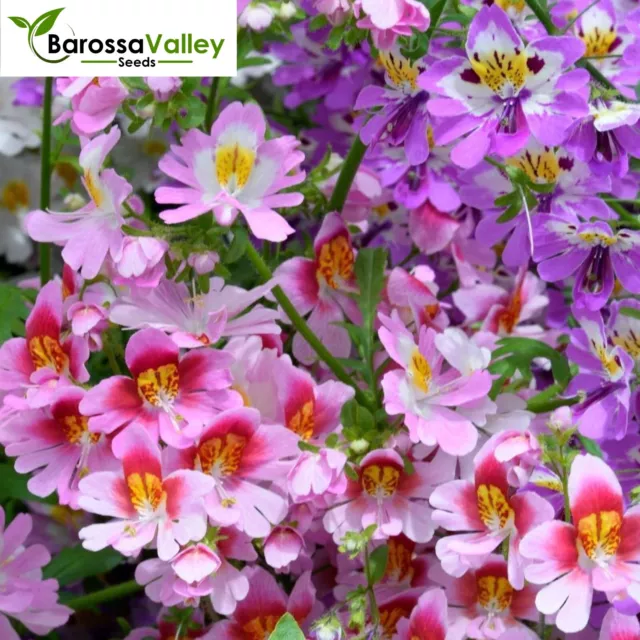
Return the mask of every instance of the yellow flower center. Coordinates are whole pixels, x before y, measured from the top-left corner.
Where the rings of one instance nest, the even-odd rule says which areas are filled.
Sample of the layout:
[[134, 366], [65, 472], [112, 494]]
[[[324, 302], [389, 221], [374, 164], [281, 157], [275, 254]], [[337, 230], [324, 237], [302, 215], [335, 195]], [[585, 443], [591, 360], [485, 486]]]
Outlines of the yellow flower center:
[[418, 348], [413, 351], [409, 365], [409, 373], [414, 384], [418, 389], [424, 393], [428, 393], [429, 389], [429, 385], [432, 378], [432, 373], [431, 368], [425, 357], [420, 352]]
[[370, 495], [377, 498], [387, 498], [394, 494], [398, 486], [400, 478], [400, 471], [395, 467], [388, 465], [381, 466], [375, 464], [367, 466], [363, 471], [361, 480], [363, 489]]
[[508, 609], [511, 603], [513, 595], [513, 588], [507, 579], [503, 577], [493, 576], [483, 576], [478, 578], [477, 585], [478, 601], [483, 608], [492, 613], [498, 613]]
[[385, 571], [385, 578], [398, 582], [411, 581], [414, 574], [414, 570], [412, 564], [412, 550], [393, 537], [388, 542], [388, 559]]
[[404, 618], [408, 618], [411, 613], [411, 610], [404, 607], [396, 606], [392, 608], [386, 608], [380, 611], [380, 624], [382, 628], [382, 638], [391, 638], [397, 633], [397, 625], [400, 619]]
[[586, 45], [586, 51], [584, 55], [587, 57], [595, 57], [608, 55], [611, 51], [611, 47], [617, 39], [617, 33], [613, 25], [609, 29], [603, 30], [597, 26], [585, 33], [579, 31], [579, 36]]
[[48, 367], [53, 369], [60, 374], [68, 368], [69, 360], [58, 341], [50, 336], [36, 336], [29, 341], [28, 347], [31, 358], [36, 369]]
[[[76, 444], [80, 442], [84, 435], [88, 433], [88, 418], [79, 414], [64, 416], [60, 421], [60, 425], [67, 440], [72, 444]], [[97, 443], [100, 438], [100, 434], [90, 432], [89, 437], [91, 444]]]
[[196, 466], [199, 466], [204, 473], [209, 473], [213, 470], [217, 470], [222, 475], [227, 476], [232, 474], [239, 468], [246, 443], [245, 437], [230, 433], [222, 437], [218, 437], [207, 440], [199, 446], [197, 457]]
[[496, 4], [506, 12], [511, 8], [515, 9], [518, 13], [522, 12], [526, 6], [525, 0], [495, 0], [495, 4]]
[[601, 511], [582, 518], [578, 524], [578, 531], [579, 539], [586, 555], [595, 562], [606, 560], [615, 555], [620, 543], [621, 515], [616, 511]]
[[413, 62], [396, 53], [395, 54], [390, 51], [381, 51], [379, 57], [380, 62], [385, 70], [389, 81], [395, 86], [408, 92], [414, 91], [418, 88], [417, 79], [420, 73], [420, 68], [416, 66]]
[[132, 473], [127, 478], [127, 484], [129, 489], [131, 502], [134, 507], [139, 513], [144, 514], [155, 511], [166, 498], [166, 494], [163, 490], [162, 482], [160, 478], [154, 474], [145, 472], [144, 477], [139, 473]]
[[545, 148], [539, 152], [528, 150], [517, 156], [507, 159], [506, 164], [519, 168], [527, 175], [533, 183], [552, 184], [556, 182], [562, 170], [557, 157], [553, 150], [549, 148]]
[[179, 375], [177, 366], [174, 364], [161, 365], [156, 369], [151, 368], [142, 372], [137, 377], [136, 381], [139, 395], [145, 400], [154, 406], [160, 407], [175, 399], [178, 394], [179, 388]]
[[317, 263], [317, 276], [318, 280], [324, 279], [328, 286], [334, 289], [338, 289], [341, 283], [349, 281], [353, 277], [354, 255], [348, 239], [343, 235], [339, 235], [331, 240], [323, 244], [321, 248]]
[[251, 619], [250, 621], [243, 625], [243, 637], [247, 640], [264, 640], [268, 638], [275, 628], [280, 617], [279, 615], [264, 615]]
[[[513, 54], [509, 54], [493, 51], [493, 55], [482, 58], [476, 53], [470, 60], [471, 66], [483, 84], [502, 97], [510, 97], [518, 93], [523, 86], [528, 73], [527, 64], [527, 57], [523, 51], [517, 51]], [[508, 87], [511, 87], [511, 91], [507, 91]]]
[[102, 208], [105, 199], [100, 182], [99, 178], [90, 171], [85, 171], [84, 175], [85, 185], [86, 189], [92, 200], [98, 208]]
[[500, 331], [505, 334], [511, 334], [518, 323], [522, 307], [520, 290], [518, 290], [513, 296], [507, 308], [500, 312], [498, 318], [498, 323]]
[[623, 348], [629, 355], [635, 359], [640, 358], [640, 336], [636, 335], [634, 331], [630, 330], [629, 332], [623, 335], [616, 332], [612, 338], [611, 338], [614, 345]]
[[480, 518], [485, 525], [490, 529], [497, 530], [503, 529], [507, 524], [514, 517], [514, 513], [501, 489], [493, 485], [482, 484], [477, 487], [477, 504]]
[[287, 425], [289, 429], [306, 441], [310, 439], [313, 436], [315, 423], [314, 414], [315, 406], [313, 400], [308, 400], [289, 420]]
[[615, 236], [611, 236], [603, 232], [595, 230], [591, 230], [587, 231], [584, 231], [577, 234], [581, 240], [590, 245], [598, 245], [606, 247], [609, 247], [616, 244], [617, 240]]
[[255, 151], [251, 149], [235, 143], [217, 148], [215, 154], [215, 169], [217, 178], [220, 185], [229, 193], [234, 193], [242, 189], [247, 183], [252, 172], [255, 163], [256, 155]]
[[5, 186], [2, 192], [2, 196], [0, 202], [4, 208], [8, 209], [12, 213], [16, 213], [29, 207], [29, 190], [27, 185], [25, 182], [16, 180], [10, 180]]

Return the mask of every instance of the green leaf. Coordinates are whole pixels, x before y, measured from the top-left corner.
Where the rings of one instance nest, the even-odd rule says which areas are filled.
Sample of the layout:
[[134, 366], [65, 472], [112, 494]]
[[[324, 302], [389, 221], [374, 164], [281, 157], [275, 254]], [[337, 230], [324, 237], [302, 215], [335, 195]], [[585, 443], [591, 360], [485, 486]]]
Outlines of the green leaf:
[[58, 9], [52, 10], [45, 13], [38, 17], [31, 27], [33, 31], [35, 28], [35, 36], [40, 36], [49, 32], [53, 27], [59, 15], [64, 9], [64, 7]]
[[327, 47], [333, 50], [337, 50], [340, 46], [343, 39], [346, 26], [346, 22], [344, 24], [334, 27], [331, 31], [327, 39], [326, 44]]
[[46, 579], [53, 578], [57, 580], [60, 586], [72, 584], [88, 577], [109, 572], [123, 561], [123, 556], [111, 548], [96, 552], [91, 552], [78, 545], [61, 550], [44, 569], [43, 574]]
[[602, 459], [604, 455], [601, 449], [597, 443], [593, 440], [578, 433], [577, 432], [577, 436], [586, 452]]
[[19, 27], [22, 28], [28, 28], [30, 27], [29, 23], [26, 19], [19, 17], [15, 16], [13, 17], [9, 17], [10, 20]]
[[270, 59], [265, 57], [251, 56], [253, 57], [246, 58], [239, 63], [238, 64], [238, 69], [242, 68], [249, 67], [265, 65], [271, 63]]
[[25, 303], [25, 294], [26, 292], [17, 287], [4, 283], [0, 283], [0, 344], [14, 336], [19, 336], [24, 335], [24, 323], [28, 317], [29, 311]]
[[313, 32], [317, 31], [329, 25], [329, 22], [325, 14], [318, 14], [311, 19], [308, 26], [308, 31]]
[[509, 221], [516, 217], [522, 210], [522, 200], [518, 197], [518, 201], [511, 205], [509, 207], [503, 214], [502, 213], [496, 221], [501, 224]]
[[515, 203], [521, 200], [520, 193], [513, 191], [497, 198], [496, 198], [494, 203], [496, 207], [506, 207]]
[[618, 310], [620, 314], [640, 321], [640, 310], [632, 307], [622, 307]]
[[538, 193], [548, 194], [553, 192], [556, 186], [556, 183], [537, 183], [530, 181], [528, 185], [531, 190]]
[[345, 429], [354, 429], [360, 434], [367, 433], [375, 428], [375, 421], [373, 416], [369, 410], [361, 405], [356, 400], [351, 400], [343, 405], [341, 412], [341, 420], [342, 424]]
[[384, 544], [375, 548], [369, 556], [369, 577], [371, 582], [371, 586], [379, 582], [384, 576], [386, 569], [388, 560], [389, 550], [388, 545]]
[[517, 167], [510, 165], [505, 165], [505, 170], [508, 176], [512, 183], [517, 184], [521, 186], [526, 186], [529, 180], [527, 174], [521, 169]]
[[224, 256], [224, 264], [232, 264], [241, 258], [245, 253], [249, 240], [247, 232], [243, 228], [238, 228], [233, 230], [234, 236], [232, 241]]
[[384, 275], [387, 262], [387, 251], [382, 248], [366, 248], [359, 251], [355, 265], [355, 273], [360, 292], [358, 303], [363, 316], [363, 325], [372, 329], [378, 303], [384, 286]]
[[293, 616], [289, 613], [285, 613], [278, 622], [274, 630], [269, 637], [269, 640], [305, 640], [305, 636]]
[[46, 498], [37, 497], [30, 492], [27, 487], [27, 483], [29, 479], [28, 475], [18, 474], [10, 463], [0, 463], [0, 478], [2, 478], [2, 482], [0, 482], [0, 503], [4, 502], [9, 499], [14, 499], [24, 501], [31, 501], [44, 502], [50, 504], [56, 504], [57, 500], [54, 493]]

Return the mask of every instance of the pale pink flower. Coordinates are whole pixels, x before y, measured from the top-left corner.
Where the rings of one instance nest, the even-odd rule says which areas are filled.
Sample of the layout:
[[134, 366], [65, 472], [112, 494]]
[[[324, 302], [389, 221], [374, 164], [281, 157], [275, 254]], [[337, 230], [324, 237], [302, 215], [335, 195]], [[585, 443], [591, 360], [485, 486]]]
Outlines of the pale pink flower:
[[127, 236], [124, 240], [121, 251], [114, 259], [115, 274], [112, 279], [113, 283], [120, 286], [125, 285], [134, 285], [140, 287], [157, 287], [166, 270], [163, 259], [169, 247], [165, 241], [149, 237], [141, 237]]
[[298, 169], [305, 155], [297, 149], [299, 142], [291, 135], [265, 141], [266, 121], [260, 107], [254, 104], [243, 105], [237, 101], [224, 109], [213, 125], [210, 135], [193, 128], [183, 136], [180, 146], [172, 145], [170, 153], [161, 159], [158, 167], [182, 186], [161, 186], [155, 194], [158, 203], [182, 205], [175, 209], [165, 209], [160, 218], [171, 224], [182, 222], [212, 212], [219, 225], [230, 226], [241, 211], [253, 235], [262, 240], [284, 241], [294, 230], [274, 208], [291, 207], [301, 204], [304, 197], [299, 193], [277, 193], [303, 181], [306, 174]]
[[349, 0], [313, 0], [313, 6], [318, 12], [326, 15], [330, 23], [334, 25], [339, 25], [344, 23], [351, 13], [352, 9]]
[[370, 29], [374, 44], [379, 49], [387, 50], [392, 48], [399, 36], [411, 36], [414, 28], [422, 33], [428, 29], [430, 22], [429, 10], [418, 0], [357, 0], [355, 8], [356, 16], [360, 16], [360, 11], [364, 12], [365, 16], [358, 20], [357, 26], [363, 29]]
[[144, 80], [158, 102], [167, 102], [173, 95], [179, 91], [182, 85], [182, 80], [178, 77], [148, 77]]
[[267, 4], [254, 0], [252, 0], [240, 15], [238, 19], [238, 23], [240, 27], [248, 27], [251, 31], [261, 32], [268, 28], [272, 22], [274, 17], [274, 12]]
[[601, 630], [600, 640], [638, 640], [640, 637], [640, 623], [637, 616], [633, 616], [625, 615], [619, 612], [612, 606], [604, 617]]
[[163, 476], [159, 448], [144, 428], [132, 425], [113, 444], [113, 452], [122, 463], [122, 472], [108, 471], [93, 473], [80, 481], [79, 507], [89, 512], [114, 518], [109, 522], [91, 525], [82, 529], [79, 534], [85, 548], [94, 551], [111, 546], [125, 555], [135, 555], [145, 546], [155, 540], [160, 560], [170, 560], [179, 552], [180, 546], [204, 537], [207, 527], [202, 498], [213, 489], [213, 481], [200, 471], [178, 470]]
[[311, 525], [313, 518], [313, 513], [308, 505], [301, 504], [293, 506], [284, 521], [273, 529], [264, 542], [264, 553], [267, 564], [276, 569], [283, 569], [299, 558], [306, 545], [304, 537]]

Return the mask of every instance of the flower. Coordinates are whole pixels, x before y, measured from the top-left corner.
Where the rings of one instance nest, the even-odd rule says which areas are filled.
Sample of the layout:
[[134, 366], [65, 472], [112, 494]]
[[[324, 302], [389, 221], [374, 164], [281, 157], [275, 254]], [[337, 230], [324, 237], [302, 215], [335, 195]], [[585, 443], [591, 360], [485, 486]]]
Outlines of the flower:
[[279, 316], [278, 312], [255, 303], [273, 288], [276, 282], [272, 281], [248, 291], [236, 286], [226, 285], [222, 278], [215, 277], [209, 280], [209, 293], [193, 296], [186, 284], [164, 279], [155, 288], [133, 287], [127, 295], [120, 295], [111, 308], [110, 320], [131, 329], [154, 328], [167, 332], [175, 344], [182, 348], [195, 348], [214, 344], [222, 337], [262, 334], [280, 334], [280, 327], [274, 322]]
[[196, 469], [212, 478], [213, 488], [205, 497], [205, 508], [212, 522], [222, 526], [233, 526], [254, 538], [265, 537], [271, 531], [271, 525], [280, 523], [287, 514], [288, 505], [286, 500], [278, 489], [277, 481], [285, 476], [291, 465], [286, 459], [295, 456], [298, 451], [297, 440], [293, 433], [279, 425], [261, 425], [259, 411], [248, 408], [240, 408], [222, 412], [207, 424], [194, 447], [175, 452], [172, 464], [179, 468]]
[[111, 453], [111, 444], [104, 436], [88, 432], [88, 418], [80, 414], [79, 405], [86, 392], [82, 388], [68, 387], [61, 390], [47, 411], [43, 409], [20, 413], [10, 427], [11, 440], [4, 443], [7, 456], [16, 457], [16, 471], [23, 473], [38, 470], [27, 485], [30, 492], [39, 497], [45, 497], [57, 490], [60, 503], [78, 509], [77, 481], [94, 471], [114, 470], [118, 465]]
[[[354, 270], [355, 256], [349, 232], [345, 224], [337, 213], [330, 213], [325, 217], [314, 242], [315, 259], [296, 257], [282, 263], [274, 272], [274, 276], [301, 315], [311, 312], [308, 321], [309, 326], [332, 354], [338, 357], [348, 357], [351, 345], [347, 329], [337, 324], [344, 321], [346, 315], [352, 322], [357, 322], [360, 317], [356, 302], [347, 295], [357, 290]], [[318, 357], [301, 335], [297, 333], [294, 338], [293, 355], [304, 364], [312, 364]]]
[[273, 10], [265, 3], [252, 0], [239, 16], [238, 21], [239, 26], [248, 28], [253, 31], [261, 32], [268, 28], [273, 20], [274, 16]]
[[155, 99], [159, 102], [166, 102], [178, 92], [182, 85], [182, 80], [178, 77], [148, 77], [144, 80], [153, 93]]
[[367, 454], [362, 460], [358, 468], [358, 481], [349, 479], [347, 488], [337, 504], [330, 508], [323, 517], [323, 523], [327, 531], [332, 534], [335, 542], [339, 543], [348, 531], [359, 531], [376, 524], [372, 539], [383, 539], [403, 533], [414, 542], [429, 542], [435, 530], [427, 500], [436, 484], [454, 476], [453, 459], [441, 452], [430, 462], [413, 462], [413, 474], [406, 473], [403, 458], [394, 449], [378, 449]]
[[397, 622], [398, 640], [444, 640], [447, 635], [448, 620], [447, 613], [447, 599], [442, 589], [429, 589], [421, 595], [408, 620], [404, 618]]
[[624, 512], [621, 488], [615, 474], [602, 459], [587, 454], [576, 457], [571, 466], [568, 483], [568, 489], [572, 523], [556, 521], [542, 523], [524, 536], [520, 545], [520, 553], [532, 562], [525, 569], [526, 580], [534, 584], [545, 585], [536, 596], [536, 606], [541, 613], [548, 615], [556, 614], [555, 623], [560, 630], [570, 633], [581, 631], [588, 622], [594, 589], [607, 592], [627, 589], [630, 595], [640, 602], [640, 586], [636, 564], [640, 558], [637, 533], [640, 529], [640, 512], [637, 506]]
[[89, 512], [112, 517], [112, 521], [87, 526], [78, 533], [84, 547], [93, 552], [112, 546], [125, 555], [135, 555], [146, 545], [155, 540], [159, 558], [168, 561], [178, 553], [181, 544], [202, 539], [206, 531], [206, 517], [201, 498], [212, 491], [214, 484], [211, 478], [198, 471], [178, 470], [164, 476], [161, 467], [160, 450], [147, 431], [140, 426], [134, 425], [121, 434], [113, 443], [113, 452], [122, 463], [122, 472], [104, 471], [93, 473], [81, 480], [78, 486], [81, 494], [78, 502], [81, 508]]
[[181, 187], [161, 186], [154, 193], [159, 204], [180, 204], [179, 208], [162, 211], [161, 218], [171, 224], [183, 222], [212, 211], [219, 225], [230, 226], [241, 211], [253, 235], [262, 240], [282, 241], [294, 231], [284, 218], [274, 211], [273, 207], [292, 207], [302, 203], [304, 197], [299, 193], [277, 193], [303, 181], [306, 174], [296, 169], [304, 159], [304, 154], [296, 150], [298, 143], [292, 135], [265, 141], [266, 121], [258, 105], [235, 102], [224, 109], [213, 125], [210, 136], [195, 129], [183, 136], [180, 146], [173, 145], [170, 153], [161, 159], [159, 166], [163, 172], [181, 184]]
[[[370, 30], [374, 44], [378, 49], [385, 50], [391, 49], [399, 36], [411, 36], [414, 28], [423, 33], [428, 29], [430, 22], [429, 10], [422, 4], [416, 0], [358, 0], [355, 4], [354, 9], [355, 14], [358, 18], [357, 27]], [[361, 10], [365, 15], [360, 17]]]
[[[468, 340], [459, 329], [446, 329], [441, 335], [423, 325], [420, 329], [418, 344], [394, 311], [391, 317], [379, 315], [382, 326], [379, 331], [380, 340], [390, 357], [399, 367], [385, 374], [382, 380], [385, 409], [390, 415], [404, 414], [406, 427], [413, 442], [421, 442], [429, 446], [437, 444], [451, 455], [464, 455], [473, 450], [477, 441], [477, 431], [471, 421], [451, 408], [478, 400], [486, 396], [491, 386], [490, 374], [482, 369], [488, 365], [490, 357], [488, 351], [479, 348]], [[450, 366], [449, 371], [441, 371], [445, 359]]]
[[621, 229], [614, 233], [605, 222], [579, 222], [573, 215], [538, 216], [536, 220], [534, 259], [538, 263], [538, 271], [542, 279], [553, 282], [575, 275], [573, 292], [575, 303], [591, 310], [603, 308], [613, 291], [615, 275], [631, 293], [640, 293], [640, 278], [637, 273], [640, 268], [640, 233], [629, 229]]
[[244, 568], [242, 573], [251, 585], [247, 597], [240, 602], [229, 619], [215, 623], [202, 640], [261, 640], [269, 636], [284, 613], [290, 613], [300, 625], [313, 613], [319, 613], [322, 607], [317, 605], [310, 572], [306, 572], [299, 577], [289, 597], [286, 596], [274, 578], [260, 566]]
[[600, 640], [625, 640], [640, 637], [640, 625], [637, 616], [624, 615], [620, 613], [612, 606], [605, 616], [602, 625]]
[[553, 146], [563, 142], [574, 119], [588, 114], [588, 105], [578, 90], [587, 83], [589, 75], [583, 70], [566, 71], [584, 54], [585, 46], [578, 38], [570, 36], [541, 37], [525, 46], [506, 14], [496, 3], [482, 8], [475, 16], [469, 28], [466, 44], [466, 57], [455, 56], [435, 63], [418, 79], [418, 86], [437, 95], [429, 100], [428, 109], [431, 114], [442, 118], [441, 125], [434, 131], [436, 143], [447, 144], [467, 134], [452, 150], [451, 159], [457, 165], [466, 168], [474, 167], [488, 154], [495, 153], [503, 157], [511, 156], [523, 148], [531, 135], [541, 144]]
[[83, 183], [91, 199], [89, 204], [71, 213], [48, 212], [37, 210], [30, 213], [26, 221], [26, 228], [35, 241], [61, 243], [64, 247], [62, 254], [65, 263], [75, 270], [80, 270], [84, 278], [91, 279], [97, 276], [107, 256], [117, 261], [122, 254], [125, 238], [122, 228], [124, 221], [124, 204], [131, 194], [132, 186], [112, 169], [101, 169], [107, 155], [117, 143], [120, 137], [120, 130], [114, 126], [109, 133], [98, 136], [85, 144], [80, 155], [79, 162], [84, 172]]
[[17, 264], [26, 262], [33, 253], [33, 245], [24, 228], [24, 223], [29, 207], [30, 194], [28, 185], [23, 180], [9, 180], [0, 191], [0, 227], [3, 231], [3, 236], [0, 240], [0, 252], [10, 264]]
[[26, 514], [18, 514], [6, 528], [5, 511], [0, 506], [0, 564], [2, 568], [0, 572], [2, 586], [0, 588], [0, 635], [7, 640], [19, 640], [20, 636], [12, 627], [6, 615], [10, 615], [24, 625], [28, 630], [37, 635], [46, 635], [55, 628], [65, 624], [74, 610], [58, 603], [58, 582], [52, 579], [42, 580], [42, 568], [50, 562], [51, 556], [43, 545], [38, 544], [25, 548], [24, 544], [32, 529], [32, 517]]
[[126, 346], [125, 359], [133, 377], [117, 375], [103, 380], [86, 394], [81, 403], [81, 412], [89, 418], [89, 428], [94, 433], [112, 433], [117, 430], [116, 442], [134, 425], [141, 425], [154, 441], [161, 439], [172, 447], [189, 447], [200, 434], [205, 424], [216, 412], [242, 404], [240, 396], [230, 390], [231, 378], [228, 368], [232, 361], [230, 354], [210, 349], [193, 350], [180, 358], [178, 348], [167, 335], [156, 329], [145, 329], [133, 335]]
[[466, 532], [442, 538], [436, 543], [436, 554], [442, 563], [443, 570], [450, 575], [458, 577], [464, 575], [471, 566], [478, 567], [504, 540], [508, 540], [508, 580], [515, 589], [522, 589], [524, 582], [523, 569], [525, 562], [520, 550], [522, 537], [539, 523], [554, 519], [554, 510], [548, 502], [533, 492], [521, 492], [514, 494], [508, 483], [506, 466], [498, 461], [495, 455], [495, 443], [491, 440], [483, 446], [474, 459], [474, 480], [454, 480], [436, 488], [430, 498], [434, 523], [450, 531], [461, 531]]

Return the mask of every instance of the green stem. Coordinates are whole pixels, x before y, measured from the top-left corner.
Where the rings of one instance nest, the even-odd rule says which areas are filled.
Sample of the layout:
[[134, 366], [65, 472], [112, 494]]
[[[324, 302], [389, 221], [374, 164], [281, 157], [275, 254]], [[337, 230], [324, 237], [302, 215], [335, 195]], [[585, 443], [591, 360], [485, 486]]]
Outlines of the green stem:
[[122, 371], [118, 363], [113, 346], [112, 339], [108, 331], [103, 333], [103, 342], [104, 352], [106, 353], [107, 359], [114, 375], [121, 375]]
[[611, 209], [612, 208], [620, 217], [620, 221], [624, 224], [628, 226], [632, 226], [634, 228], [640, 228], [640, 218], [637, 216], [635, 216], [629, 212], [617, 201], [605, 198], [605, 201]]
[[562, 479], [564, 502], [564, 518], [567, 523], [572, 523], [570, 502], [568, 488], [568, 474], [566, 470], [563, 473]]
[[358, 135], [355, 139], [342, 166], [340, 173], [329, 202], [329, 211], [334, 211], [341, 212], [345, 203], [352, 184], [358, 169], [368, 147], [363, 143]]
[[[443, 12], [447, 3], [447, 0], [440, 0], [433, 8], [430, 12], [431, 25], [427, 31], [426, 38], [428, 47], [439, 22]], [[459, 35], [459, 31], [457, 34], [454, 30], [453, 35]]]
[[210, 132], [214, 119], [218, 98], [218, 93], [220, 81], [219, 77], [213, 77], [208, 98], [205, 120], [205, 132]]
[[371, 622], [377, 627], [380, 622], [380, 615], [371, 578], [368, 545], [364, 550], [365, 560], [365, 569], [367, 581], [367, 588], [369, 601], [369, 605], [371, 612]]
[[[51, 170], [51, 137], [52, 115], [52, 96], [53, 78], [47, 77], [45, 81], [43, 111], [43, 118], [41, 152], [41, 174], [40, 197], [40, 209], [45, 211], [49, 208], [50, 204]], [[46, 284], [52, 278], [52, 268], [51, 264], [52, 256], [52, 249], [50, 244], [45, 243], [41, 243], [39, 247], [40, 265], [40, 279], [42, 285]]]
[[552, 35], [556, 32], [556, 28], [547, 12], [544, 9], [538, 2], [538, 0], [526, 0], [526, 2], [529, 7], [534, 14], [543, 25], [548, 33]]
[[[618, 92], [619, 94], [617, 87], [605, 76], [592, 64], [587, 60], [579, 60], [576, 64], [576, 66], [581, 67], [585, 69], [589, 72], [593, 79], [597, 81], [601, 85], [606, 88]], [[625, 96], [620, 96], [620, 100], [626, 101]]]
[[126, 597], [143, 589], [143, 586], [138, 584], [134, 579], [120, 584], [108, 587], [98, 591], [71, 599], [63, 603], [77, 611], [88, 609], [105, 602]]
[[[272, 291], [275, 298], [290, 320], [293, 325], [320, 358], [331, 370], [340, 381], [354, 388], [357, 401], [361, 404], [375, 411], [374, 407], [368, 398], [354, 383], [352, 378], [337, 359], [328, 351], [289, 299], [280, 286], [275, 286]], [[248, 242], [246, 250], [246, 255], [253, 264], [261, 279], [265, 282], [269, 281], [273, 275], [269, 268], [252, 244]]]

